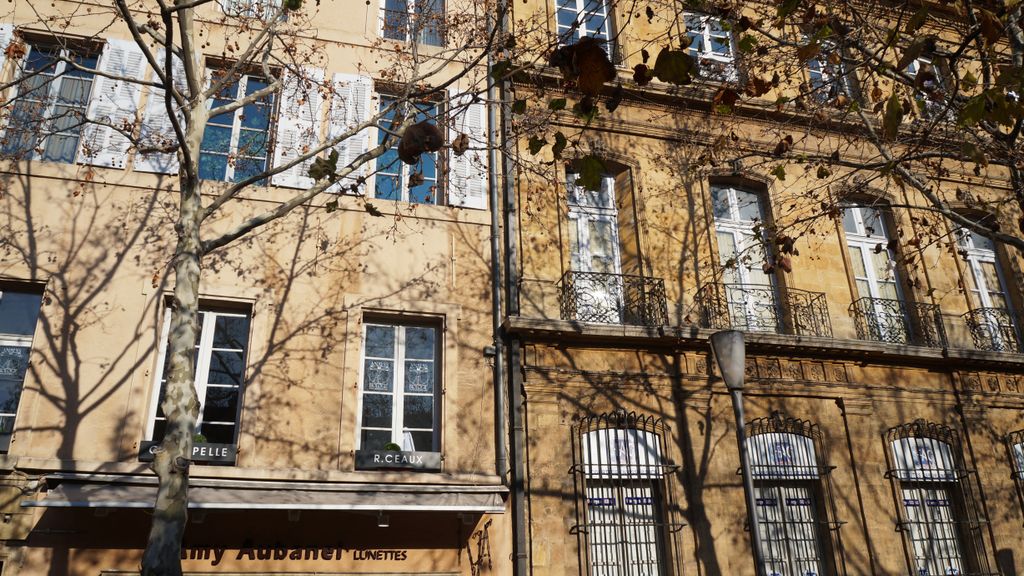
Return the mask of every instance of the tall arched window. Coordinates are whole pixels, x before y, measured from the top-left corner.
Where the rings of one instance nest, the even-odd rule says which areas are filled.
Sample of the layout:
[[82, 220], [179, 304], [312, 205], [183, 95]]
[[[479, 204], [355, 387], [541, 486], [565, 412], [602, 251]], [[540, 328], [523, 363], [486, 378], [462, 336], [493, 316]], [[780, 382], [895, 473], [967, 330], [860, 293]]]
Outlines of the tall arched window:
[[720, 261], [723, 272], [723, 285], [731, 325], [739, 329], [774, 332], [781, 331], [781, 316], [774, 275], [767, 273], [764, 266], [767, 261], [764, 247], [763, 228], [767, 216], [762, 194], [736, 186], [713, 185], [711, 189], [712, 197], [712, 207]]
[[746, 425], [746, 440], [754, 485], [758, 524], [762, 548], [759, 555], [764, 565], [764, 574], [771, 576], [816, 576], [826, 574], [846, 574], [839, 550], [838, 527], [830, 480], [831, 466], [827, 466], [820, 432], [816, 426], [806, 421], [774, 415], [752, 421]]
[[959, 435], [948, 427], [920, 420], [892, 428], [886, 433], [888, 472], [899, 515], [898, 527], [904, 538], [906, 557], [911, 573], [923, 576], [985, 574], [991, 573], [982, 530], [983, 518], [975, 495], [974, 474], [965, 464]]
[[675, 509], [669, 484], [674, 467], [664, 457], [664, 428], [660, 419], [622, 412], [584, 418], [573, 430], [573, 473], [576, 499], [576, 524], [572, 530], [578, 536], [581, 573], [597, 576], [643, 576], [676, 574], [678, 565], [676, 534], [683, 526], [674, 521]]
[[962, 256], [966, 262], [968, 282], [972, 297], [972, 308], [964, 317], [976, 346], [981, 349], [996, 351], [1020, 351], [1012, 304], [1008, 296], [1007, 286], [994, 243], [990, 239], [965, 229], [961, 229], [956, 232]]

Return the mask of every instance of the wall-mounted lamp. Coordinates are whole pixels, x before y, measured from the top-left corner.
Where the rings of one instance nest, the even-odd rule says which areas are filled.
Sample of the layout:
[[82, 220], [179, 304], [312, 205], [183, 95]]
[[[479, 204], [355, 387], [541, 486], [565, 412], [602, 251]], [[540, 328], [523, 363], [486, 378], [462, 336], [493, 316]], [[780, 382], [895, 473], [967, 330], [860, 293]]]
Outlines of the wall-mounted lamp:
[[383, 528], [388, 528], [390, 524], [390, 520], [388, 515], [380, 511], [377, 518], [377, 523], [378, 527]]

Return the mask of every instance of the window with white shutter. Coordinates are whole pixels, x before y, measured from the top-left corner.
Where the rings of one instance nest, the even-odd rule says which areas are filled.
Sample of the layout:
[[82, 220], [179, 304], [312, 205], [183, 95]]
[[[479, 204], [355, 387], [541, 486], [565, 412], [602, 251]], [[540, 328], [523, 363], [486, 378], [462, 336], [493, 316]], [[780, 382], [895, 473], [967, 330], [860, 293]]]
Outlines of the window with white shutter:
[[470, 94], [458, 94], [453, 91], [450, 101], [449, 130], [449, 142], [454, 142], [462, 133], [469, 137], [469, 149], [457, 156], [452, 148], [448, 148], [448, 204], [455, 206], [487, 210], [488, 204], [488, 131], [487, 104], [478, 101]]
[[[151, 172], [169, 174], [176, 174], [179, 168], [176, 150], [177, 138], [165, 104], [165, 91], [161, 88], [151, 88], [148, 94], [140, 134], [140, 151], [134, 162], [134, 170], [142, 172]], [[172, 60], [171, 78], [177, 90], [182, 93], [186, 93], [186, 82], [183, 62], [175, 56]], [[165, 51], [161, 49], [155, 55], [156, 60], [162, 67], [165, 62]], [[179, 123], [184, 129], [185, 123], [183, 113], [174, 105]], [[156, 80], [155, 72], [151, 77]]]
[[[328, 139], [333, 140], [343, 135], [369, 118], [373, 107], [373, 82], [369, 77], [339, 73], [335, 73], [332, 79], [333, 93], [330, 109]], [[362, 131], [337, 143], [333, 148], [339, 154], [338, 165], [339, 169], [349, 165], [367, 151], [371, 135], [375, 130], [371, 128]], [[328, 190], [334, 192], [349, 191], [350, 186], [358, 183], [359, 178], [365, 177], [367, 171], [365, 165], [355, 170], [352, 174]], [[366, 194], [366, 191], [374, 189], [373, 177], [369, 176], [364, 184], [358, 186], [357, 194]]]
[[[321, 105], [322, 100], [320, 90], [324, 77], [324, 70], [305, 67], [300, 75], [290, 71], [285, 71], [276, 128], [276, 139], [274, 155], [274, 166], [283, 166], [308, 153], [320, 145]], [[273, 176], [271, 180], [272, 184], [285, 187], [306, 189], [312, 186], [315, 181], [307, 174], [314, 158], [310, 157], [302, 162]]]
[[13, 32], [14, 28], [12, 24], [0, 24], [0, 72], [2, 70], [6, 60], [6, 50], [13, 36]]
[[134, 131], [142, 88], [134, 81], [143, 77], [145, 59], [141, 50], [133, 41], [108, 40], [99, 59], [98, 69], [102, 74], [93, 79], [92, 91], [86, 116], [91, 123], [83, 131], [79, 147], [78, 157], [80, 162], [108, 167], [123, 168], [131, 143], [130, 139], [122, 131]]
[[21, 76], [16, 86], [17, 94], [11, 107], [8, 126], [0, 143], [0, 148], [5, 155], [22, 158], [65, 163], [75, 163], [81, 135], [86, 122], [86, 112], [92, 91], [95, 70], [99, 59], [91, 47], [31, 40], [21, 70]]

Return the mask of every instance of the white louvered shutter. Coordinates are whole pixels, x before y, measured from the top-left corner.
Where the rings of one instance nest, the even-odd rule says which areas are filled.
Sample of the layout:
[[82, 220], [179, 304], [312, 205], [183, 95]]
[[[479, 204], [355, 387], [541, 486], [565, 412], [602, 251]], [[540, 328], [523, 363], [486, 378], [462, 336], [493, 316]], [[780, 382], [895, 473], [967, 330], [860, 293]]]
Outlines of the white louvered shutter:
[[[283, 166], [320, 145], [321, 96], [320, 89], [324, 79], [324, 70], [304, 67], [302, 78], [289, 71], [285, 74], [283, 88], [280, 93], [279, 111], [276, 124], [277, 136], [274, 154], [274, 166]], [[314, 158], [310, 158], [274, 176], [270, 179], [273, 185], [291, 188], [309, 189], [315, 181], [307, 175]]]
[[96, 75], [94, 79], [86, 115], [89, 120], [104, 123], [87, 125], [83, 132], [78, 151], [78, 159], [80, 163], [123, 169], [131, 141], [121, 132], [109, 126], [116, 126], [127, 132], [134, 131], [141, 93], [141, 86], [134, 82], [143, 80], [145, 59], [140, 48], [133, 41], [107, 40], [98, 64], [99, 72], [113, 76]]
[[453, 89], [450, 96], [449, 135], [449, 144], [463, 132], [470, 138], [469, 150], [457, 157], [452, 149], [448, 149], [449, 166], [447, 183], [449, 205], [486, 210], [488, 206], [488, 169], [487, 108], [485, 103], [473, 101], [472, 94], [459, 94]]
[[[161, 88], [150, 88], [140, 132], [140, 141], [143, 146], [164, 146], [176, 144], [177, 140], [172, 124], [165, 107], [165, 91]], [[177, 174], [179, 166], [176, 152], [154, 152], [136, 155], [134, 170], [142, 172], [150, 172], [170, 174]], [[184, 65], [179, 58], [173, 56], [173, 81], [180, 92], [186, 93], [186, 85]], [[162, 66], [165, 58], [165, 52], [161, 48], [155, 55], [158, 63]], [[184, 128], [184, 116], [179, 110], [177, 116]], [[152, 78], [157, 78], [153, 73]]]
[[[358, 124], [364, 122], [374, 114], [373, 83], [370, 77], [338, 73], [333, 76], [334, 94], [331, 105], [328, 138], [334, 139]], [[368, 150], [371, 140], [377, 134], [375, 129], [366, 129], [338, 143], [333, 149], [338, 152], [338, 169], [347, 166]], [[367, 166], [363, 165], [328, 191], [338, 192], [356, 182], [357, 178], [368, 173]], [[358, 194], [366, 194], [368, 190], [373, 190], [372, 176], [359, 189]]]
[[5, 51], [13, 36], [13, 32], [14, 28], [12, 24], [0, 24], [0, 72], [2, 70], [6, 60], [6, 56]]

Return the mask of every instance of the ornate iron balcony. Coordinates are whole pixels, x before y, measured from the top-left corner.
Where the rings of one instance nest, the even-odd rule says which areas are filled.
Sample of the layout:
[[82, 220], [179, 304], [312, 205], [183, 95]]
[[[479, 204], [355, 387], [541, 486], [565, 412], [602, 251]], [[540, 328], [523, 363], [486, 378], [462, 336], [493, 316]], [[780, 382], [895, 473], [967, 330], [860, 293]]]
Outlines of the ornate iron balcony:
[[659, 326], [667, 324], [667, 306], [664, 284], [661, 279], [630, 275], [571, 271], [564, 274], [559, 283], [560, 310], [562, 319], [596, 323]]
[[824, 337], [832, 337], [832, 328], [828, 314], [825, 294], [795, 289], [782, 289], [770, 285], [708, 284], [699, 289], [694, 301], [699, 309], [701, 326], [708, 328], [732, 328], [741, 330]]
[[859, 339], [901, 344], [934, 347], [946, 347], [947, 341], [939, 305], [920, 303], [910, 303], [901, 300], [865, 297], [856, 300], [852, 303], [849, 310], [855, 321], [856, 328]]
[[969, 311], [962, 316], [966, 323], [976, 347], [981, 350], [1004, 352], [1024, 352], [1017, 331], [1016, 324], [1012, 315], [1006, 308], [978, 308]]

